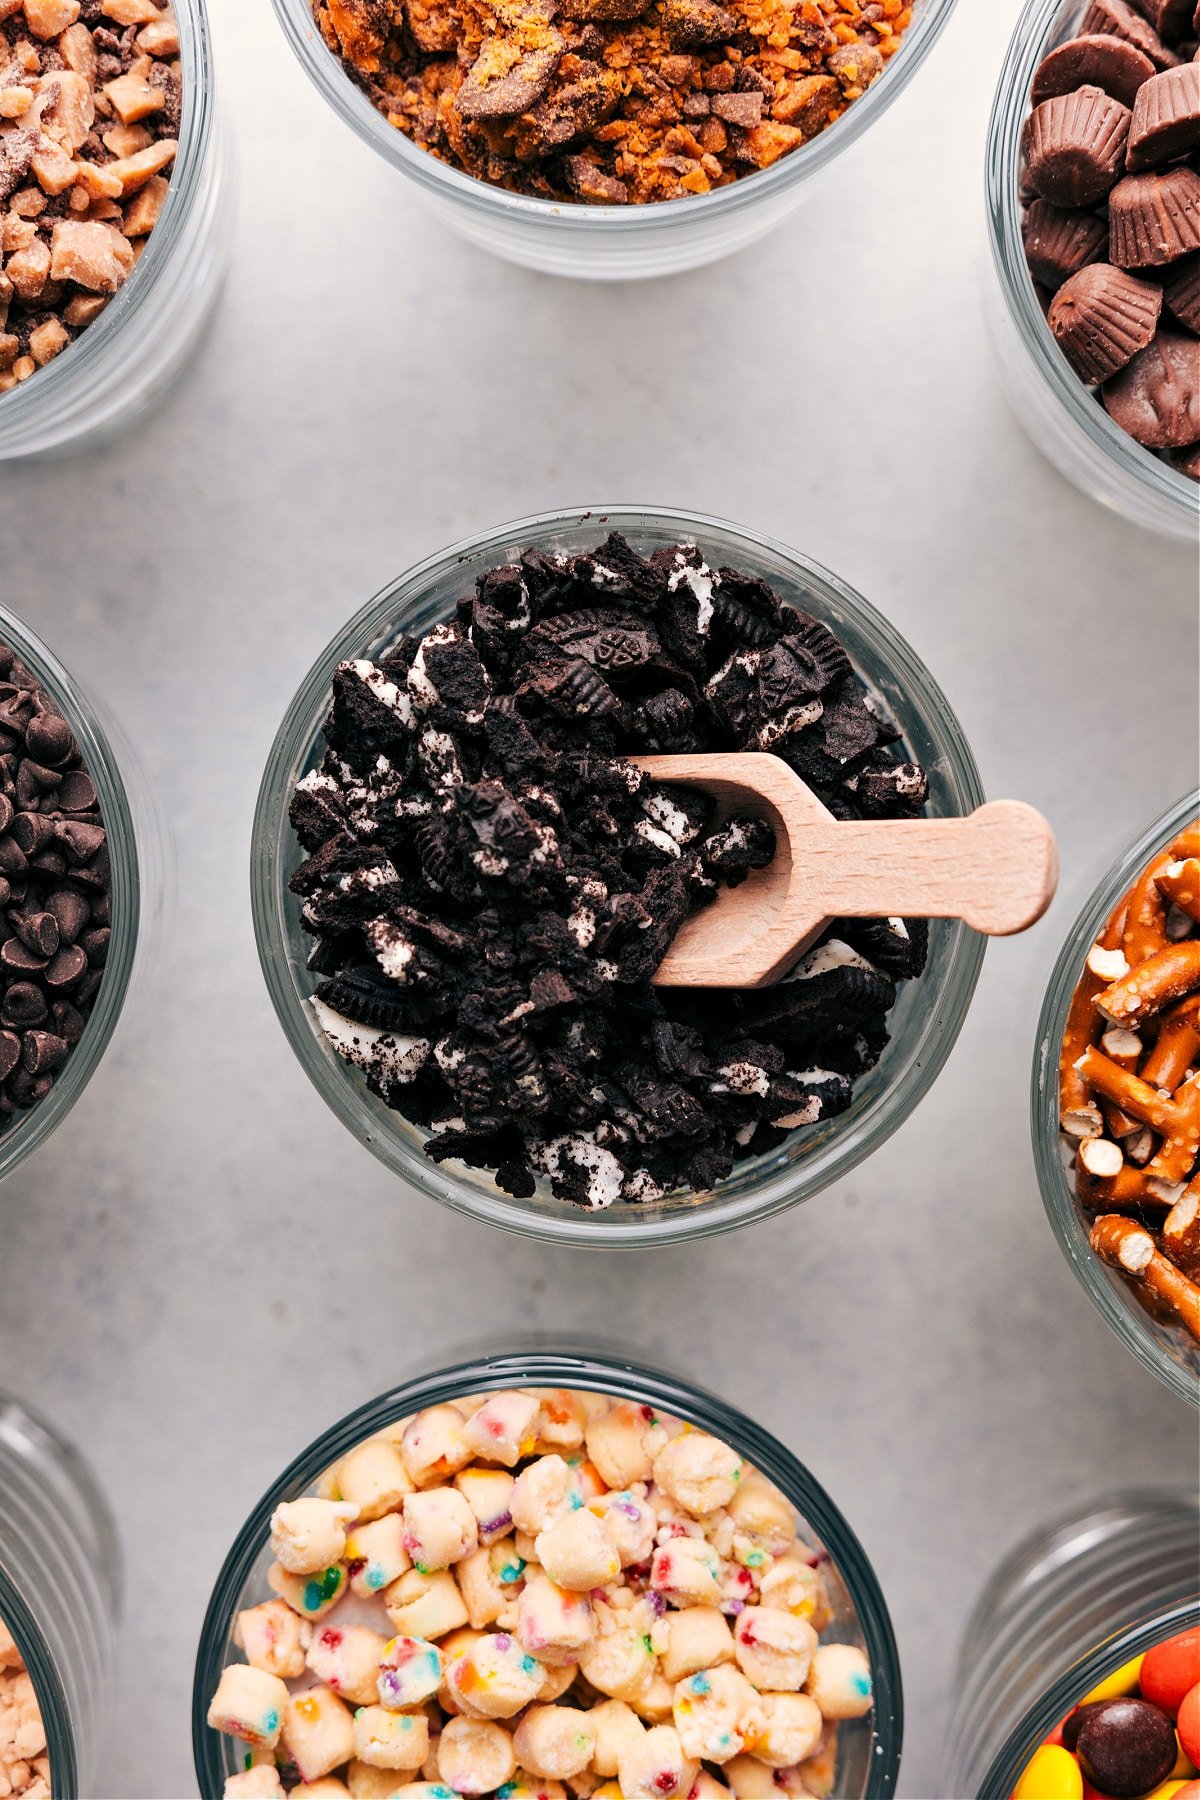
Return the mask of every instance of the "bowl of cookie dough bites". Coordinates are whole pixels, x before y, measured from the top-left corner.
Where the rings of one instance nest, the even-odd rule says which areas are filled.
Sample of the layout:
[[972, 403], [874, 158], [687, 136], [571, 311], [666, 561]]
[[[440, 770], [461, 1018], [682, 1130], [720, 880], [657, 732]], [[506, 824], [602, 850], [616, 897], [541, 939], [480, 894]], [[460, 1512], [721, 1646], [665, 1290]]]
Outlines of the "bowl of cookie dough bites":
[[979, 778], [956, 717], [914, 652], [870, 604], [806, 557], [738, 528], [697, 515], [619, 508], [528, 519], [449, 550], [405, 574], [350, 621], [306, 677], [278, 734], [261, 787], [254, 834], [252, 896], [262, 968], [284, 1030], [319, 1092], [361, 1141], [411, 1185], [455, 1208], [528, 1235], [599, 1245], [639, 1244], [728, 1229], [809, 1198], [883, 1142], [926, 1093], [956, 1039], [981, 965], [982, 942], [955, 922], [837, 920], [779, 985], [755, 991], [656, 989], [650, 979], [679, 926], [705, 900], [771, 860], [775, 840], [761, 819], [711, 816], [693, 790], [656, 784], [625, 760], [634, 752], [758, 747], [784, 757], [840, 817], [961, 816], [981, 800]]
[[241, 1530], [216, 1583], [201, 1638], [193, 1694], [193, 1743], [200, 1792], [232, 1800], [279, 1799], [297, 1779], [331, 1794], [480, 1795], [564, 1800], [568, 1790], [603, 1800], [655, 1800], [788, 1793], [882, 1799], [895, 1793], [902, 1739], [901, 1675], [886, 1606], [862, 1547], [820, 1483], [788, 1450], [739, 1412], [681, 1380], [596, 1356], [525, 1351], [452, 1368], [396, 1387], [321, 1434], [274, 1483]]

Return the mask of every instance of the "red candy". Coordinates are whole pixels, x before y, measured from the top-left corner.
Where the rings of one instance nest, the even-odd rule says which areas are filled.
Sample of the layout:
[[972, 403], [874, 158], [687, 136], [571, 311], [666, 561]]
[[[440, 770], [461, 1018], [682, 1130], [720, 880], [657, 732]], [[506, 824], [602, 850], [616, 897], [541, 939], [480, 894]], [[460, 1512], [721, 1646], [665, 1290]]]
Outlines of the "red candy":
[[1177, 1727], [1180, 1743], [1185, 1753], [1193, 1764], [1200, 1768], [1200, 1682], [1189, 1690], [1180, 1704], [1177, 1721]]
[[1147, 1652], [1141, 1666], [1140, 1687], [1143, 1697], [1175, 1717], [1186, 1694], [1200, 1682], [1200, 1627], [1185, 1632]]

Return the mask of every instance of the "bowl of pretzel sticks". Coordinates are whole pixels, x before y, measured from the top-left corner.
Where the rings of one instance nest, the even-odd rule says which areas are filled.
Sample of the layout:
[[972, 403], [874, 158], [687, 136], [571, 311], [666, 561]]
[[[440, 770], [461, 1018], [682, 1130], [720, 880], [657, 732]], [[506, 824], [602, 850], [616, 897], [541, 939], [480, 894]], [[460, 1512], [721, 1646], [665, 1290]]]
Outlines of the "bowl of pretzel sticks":
[[1135, 1355], [1175, 1392], [1200, 1406], [1200, 794], [1191, 791], [1139, 836], [1100, 882], [1077, 920], [1055, 966], [1039, 1023], [1032, 1100], [1035, 1153], [1044, 1205], [1060, 1246], [1092, 1300]]

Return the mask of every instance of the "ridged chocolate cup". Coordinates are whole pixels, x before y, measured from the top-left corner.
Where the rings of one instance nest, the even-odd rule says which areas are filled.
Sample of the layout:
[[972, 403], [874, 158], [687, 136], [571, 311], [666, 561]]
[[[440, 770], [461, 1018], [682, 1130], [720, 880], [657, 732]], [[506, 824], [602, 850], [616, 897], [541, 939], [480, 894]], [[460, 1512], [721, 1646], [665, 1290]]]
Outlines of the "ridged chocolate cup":
[[1052, 332], [1077, 374], [1089, 385], [1098, 385], [1114, 376], [1153, 341], [1162, 307], [1161, 289], [1105, 263], [1086, 267], [1068, 279], [1057, 294], [1047, 316]]
[[1144, 173], [1124, 176], [1115, 186], [1109, 196], [1110, 260], [1119, 267], [1130, 269], [1166, 266], [1200, 248], [1200, 174], [1185, 165], [1159, 173]]
[[1160, 167], [1200, 147], [1200, 64], [1188, 63], [1155, 75], [1141, 86], [1135, 98], [1127, 148], [1127, 168], [1131, 172]]
[[1139, 88], [1156, 73], [1156, 66], [1145, 53], [1123, 38], [1107, 33], [1097, 33], [1072, 39], [1055, 48], [1045, 57], [1035, 73], [1031, 94], [1032, 104], [1072, 92], [1084, 84], [1098, 87], [1125, 105], [1132, 107]]
[[1106, 34], [1120, 37], [1142, 51], [1159, 70], [1177, 66], [1181, 59], [1163, 43], [1158, 34], [1146, 19], [1123, 0], [1092, 0], [1079, 27], [1079, 35]]
[[1187, 34], [1189, 22], [1195, 0], [1132, 0], [1136, 10], [1143, 14], [1156, 32], [1165, 41], [1177, 41]]
[[1200, 335], [1200, 254], [1186, 260], [1177, 271], [1172, 269], [1171, 278], [1164, 284], [1164, 301], [1167, 308], [1177, 321], [1190, 331]]
[[1111, 191], [1121, 174], [1132, 111], [1099, 88], [1085, 86], [1068, 95], [1055, 97], [1035, 107], [1025, 125], [1023, 144], [1029, 178], [1039, 197], [1065, 209], [1095, 206]]
[[1104, 220], [1089, 212], [1061, 209], [1042, 199], [1035, 199], [1028, 208], [1022, 231], [1027, 262], [1034, 280], [1054, 293], [1070, 276], [1086, 266], [1104, 259], [1108, 248], [1108, 227]]
[[1159, 332], [1152, 343], [1101, 389], [1102, 402], [1114, 422], [1145, 447], [1152, 449], [1183, 449], [1200, 440], [1200, 341], [1169, 332]]

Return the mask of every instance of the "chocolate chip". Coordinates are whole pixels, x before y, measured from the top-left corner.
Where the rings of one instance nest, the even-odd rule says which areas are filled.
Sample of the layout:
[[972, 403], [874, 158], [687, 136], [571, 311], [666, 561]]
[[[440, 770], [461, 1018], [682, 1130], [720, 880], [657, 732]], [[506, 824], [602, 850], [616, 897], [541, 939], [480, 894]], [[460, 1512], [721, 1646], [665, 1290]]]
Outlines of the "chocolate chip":
[[23, 944], [35, 957], [52, 958], [57, 952], [60, 942], [60, 931], [57, 921], [51, 912], [43, 911], [30, 914], [9, 913], [8, 919]]
[[22, 1058], [25, 1069], [32, 1075], [40, 1075], [56, 1069], [64, 1062], [70, 1051], [70, 1045], [62, 1038], [43, 1030], [33, 1029], [25, 1033], [22, 1042]]
[[44, 979], [48, 988], [58, 991], [72, 987], [88, 969], [89, 960], [86, 951], [79, 945], [71, 945], [63, 948], [54, 956], [45, 971]]
[[98, 805], [96, 790], [90, 776], [84, 770], [74, 770], [63, 777], [55, 797], [55, 805], [59, 810], [70, 813], [90, 812]]
[[6, 1029], [0, 1031], [0, 1082], [6, 1081], [21, 1059], [21, 1039], [15, 1032]]
[[56, 713], [47, 711], [36, 716], [30, 722], [26, 738], [27, 747], [30, 753], [42, 763], [55, 768], [67, 761], [74, 752], [74, 741], [69, 727], [64, 719]]
[[55, 890], [47, 899], [47, 909], [57, 921], [62, 945], [73, 945], [92, 918], [92, 908], [78, 891], [68, 888]]
[[39, 1024], [46, 1017], [48, 1009], [46, 999], [40, 988], [28, 980], [16, 980], [9, 985], [0, 1004], [0, 1018], [7, 1027], [22, 1027]]

